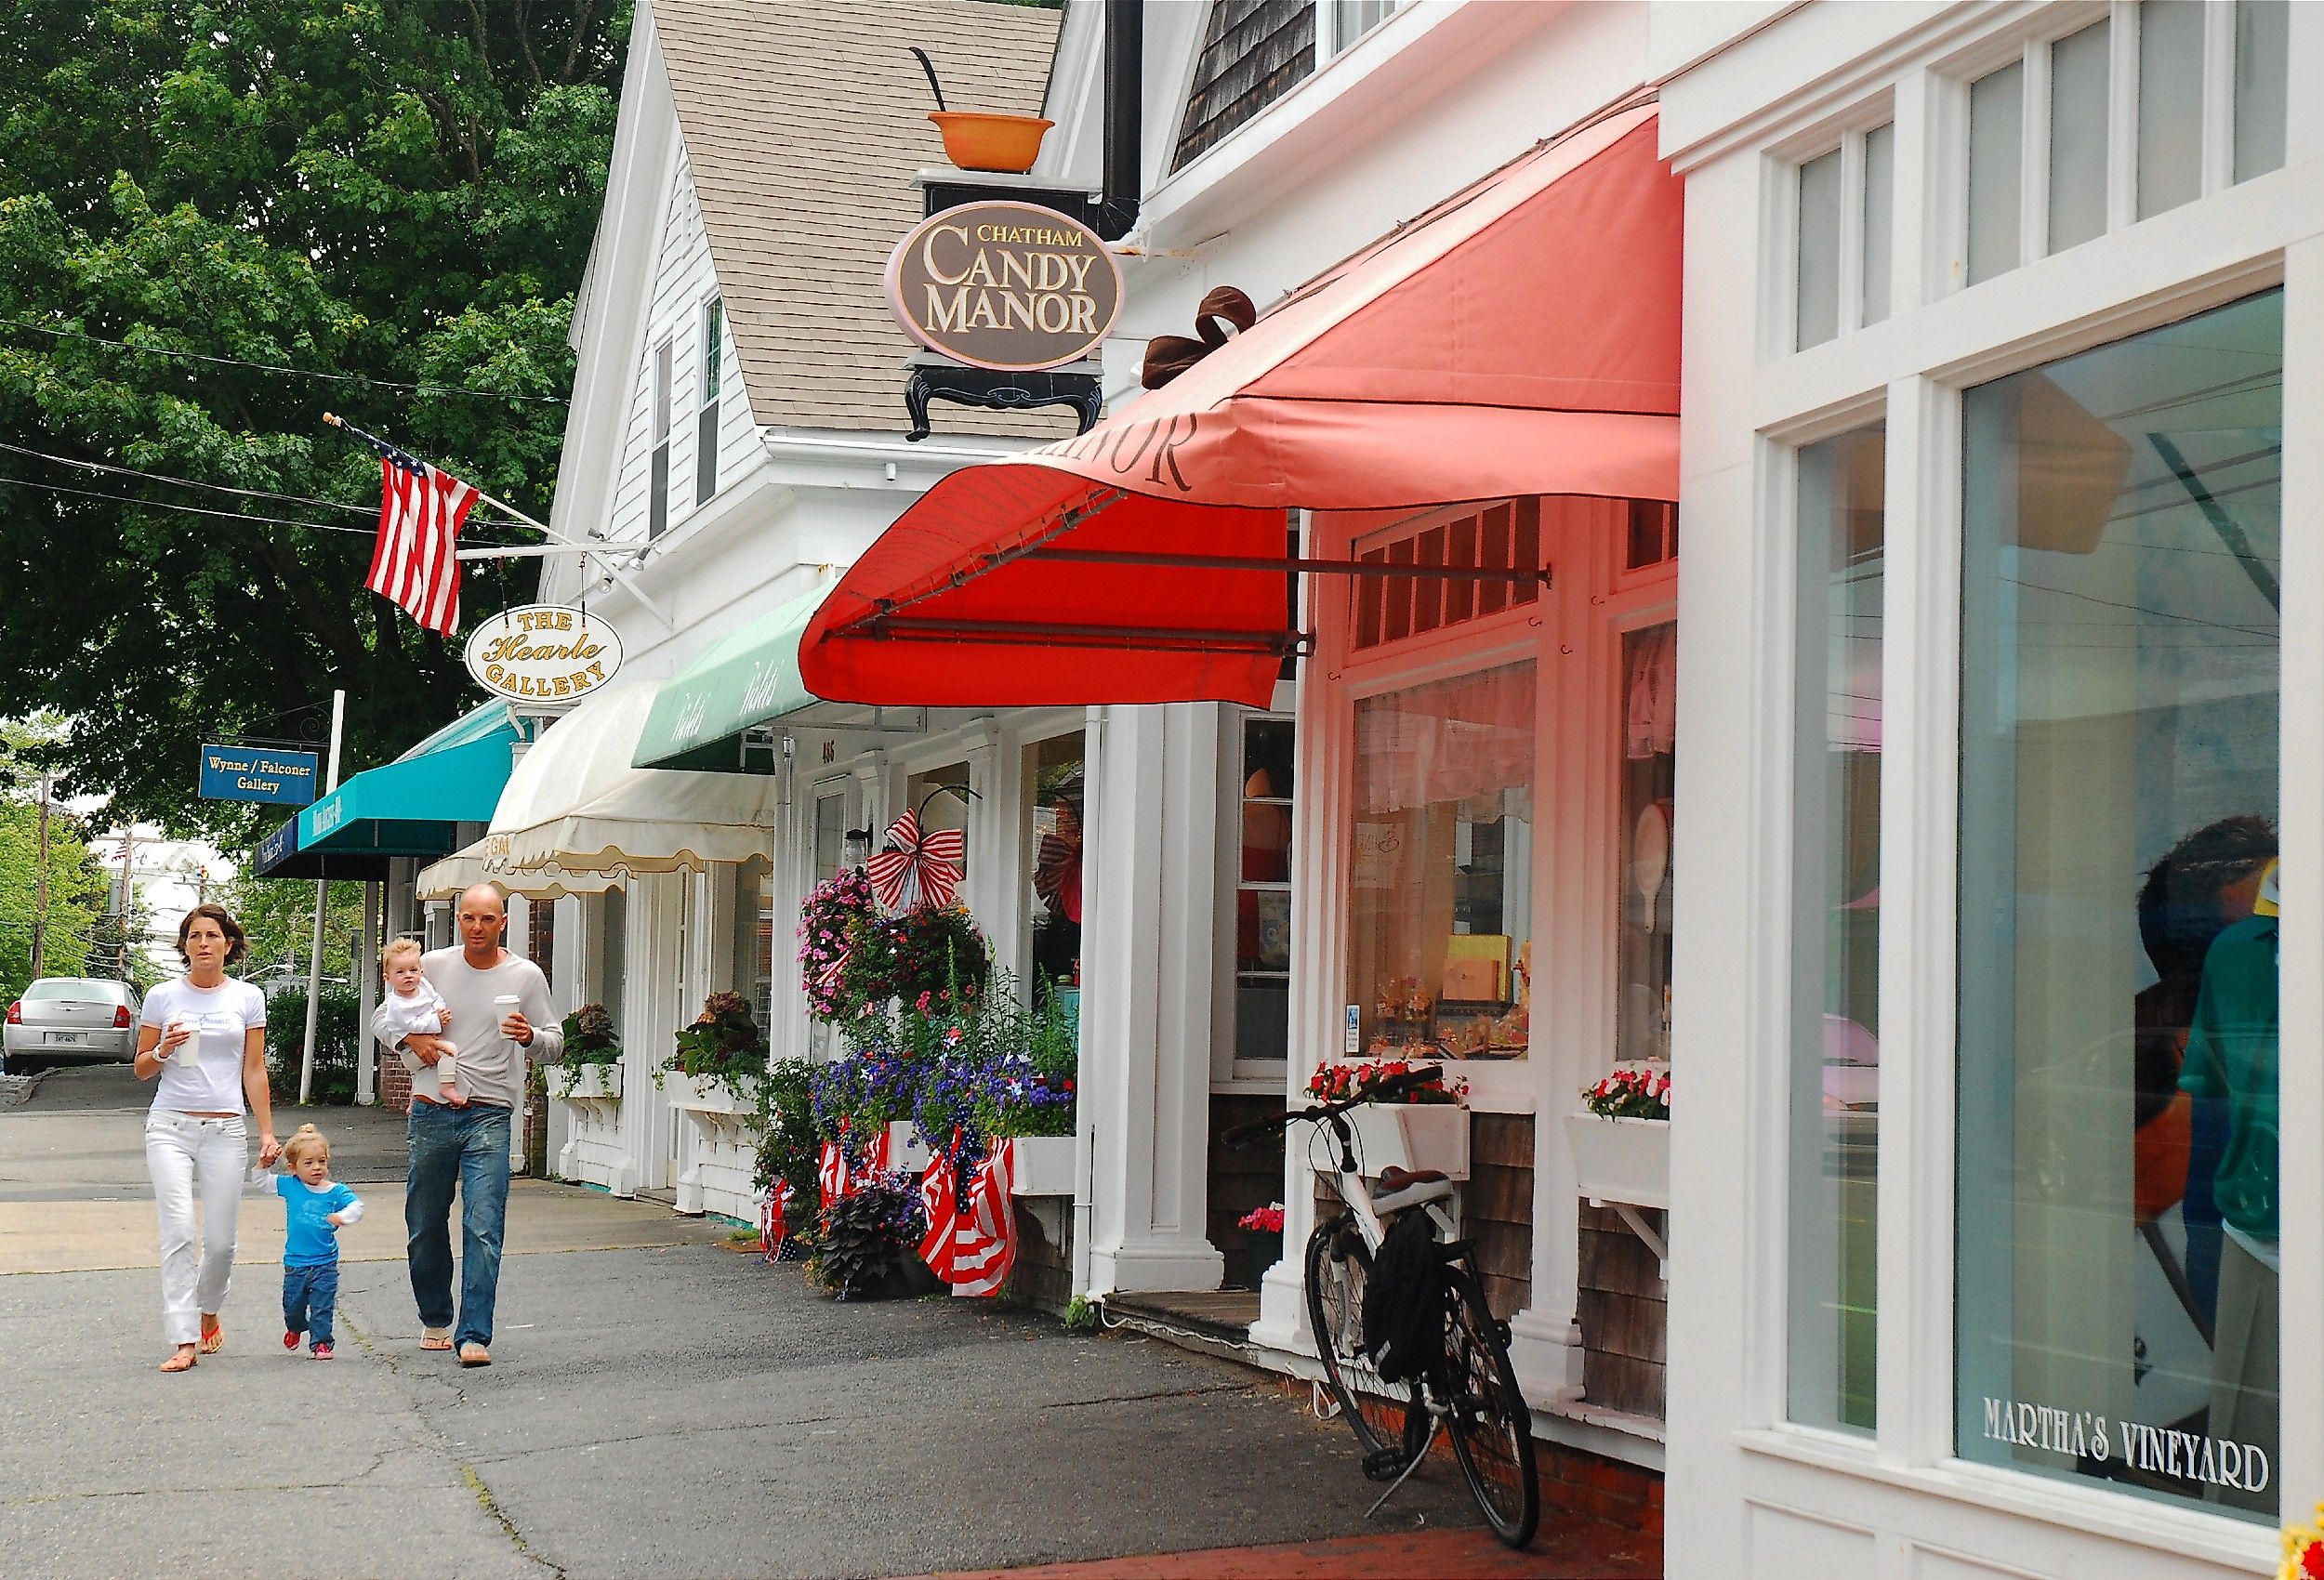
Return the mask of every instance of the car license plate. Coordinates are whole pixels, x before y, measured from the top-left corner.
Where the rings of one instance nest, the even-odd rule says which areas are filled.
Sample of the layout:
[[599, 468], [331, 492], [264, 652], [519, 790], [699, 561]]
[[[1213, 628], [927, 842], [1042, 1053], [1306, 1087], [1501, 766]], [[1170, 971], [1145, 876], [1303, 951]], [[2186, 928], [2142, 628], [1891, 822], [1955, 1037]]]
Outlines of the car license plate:
[[46, 1034], [46, 1041], [51, 1044], [68, 1044], [78, 1045], [85, 1042], [85, 1034], [78, 1032], [64, 1032], [51, 1031]]

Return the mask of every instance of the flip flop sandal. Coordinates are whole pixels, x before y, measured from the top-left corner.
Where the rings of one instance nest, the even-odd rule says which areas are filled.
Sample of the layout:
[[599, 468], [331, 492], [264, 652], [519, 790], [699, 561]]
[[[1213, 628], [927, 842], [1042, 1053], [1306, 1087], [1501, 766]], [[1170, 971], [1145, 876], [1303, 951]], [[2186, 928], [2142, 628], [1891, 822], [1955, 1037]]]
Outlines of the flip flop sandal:
[[224, 1340], [222, 1324], [214, 1321], [202, 1327], [199, 1350], [202, 1354], [216, 1354], [222, 1350]]
[[451, 1331], [447, 1328], [426, 1328], [418, 1348], [426, 1351], [450, 1351], [453, 1348]]
[[199, 1360], [197, 1355], [174, 1352], [172, 1356], [161, 1363], [158, 1369], [164, 1373], [170, 1374], [181, 1373], [192, 1369]]

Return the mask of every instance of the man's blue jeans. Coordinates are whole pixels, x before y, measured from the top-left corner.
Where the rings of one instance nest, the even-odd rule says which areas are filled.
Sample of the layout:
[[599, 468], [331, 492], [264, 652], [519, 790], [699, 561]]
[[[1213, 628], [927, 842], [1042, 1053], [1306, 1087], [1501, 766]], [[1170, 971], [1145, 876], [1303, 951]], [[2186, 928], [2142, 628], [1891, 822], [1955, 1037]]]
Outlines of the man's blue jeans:
[[460, 1297], [453, 1342], [490, 1344], [510, 1175], [511, 1112], [506, 1108], [475, 1103], [460, 1108], [414, 1101], [408, 1121], [407, 1254], [411, 1284], [423, 1325], [435, 1328], [455, 1327], [449, 1215], [456, 1185], [462, 1206], [463, 1234]]
[[333, 1320], [340, 1269], [336, 1262], [284, 1268], [283, 1301], [285, 1331], [292, 1334], [307, 1333], [311, 1347], [331, 1346], [334, 1342]]

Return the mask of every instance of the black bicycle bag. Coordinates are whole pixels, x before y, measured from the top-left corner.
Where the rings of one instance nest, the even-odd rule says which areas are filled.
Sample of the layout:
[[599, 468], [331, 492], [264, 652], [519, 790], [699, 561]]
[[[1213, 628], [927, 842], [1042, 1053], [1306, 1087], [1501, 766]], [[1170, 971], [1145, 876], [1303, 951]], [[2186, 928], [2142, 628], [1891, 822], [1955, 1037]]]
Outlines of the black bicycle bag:
[[1446, 1296], [1443, 1249], [1435, 1238], [1433, 1220], [1423, 1211], [1400, 1214], [1387, 1230], [1367, 1278], [1362, 1313], [1363, 1345], [1382, 1379], [1393, 1383], [1418, 1379], [1425, 1374], [1441, 1350]]

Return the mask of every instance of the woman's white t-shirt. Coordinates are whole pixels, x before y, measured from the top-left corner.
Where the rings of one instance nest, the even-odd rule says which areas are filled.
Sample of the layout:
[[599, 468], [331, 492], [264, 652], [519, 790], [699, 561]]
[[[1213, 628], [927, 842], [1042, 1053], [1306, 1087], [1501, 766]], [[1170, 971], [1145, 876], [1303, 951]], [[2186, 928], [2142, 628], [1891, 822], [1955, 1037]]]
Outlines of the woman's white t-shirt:
[[152, 1107], [157, 1110], [191, 1113], [244, 1113], [246, 1107], [243, 1080], [246, 1030], [266, 1024], [266, 997], [256, 985], [230, 979], [214, 988], [203, 990], [180, 976], [155, 987], [144, 999], [140, 1019], [143, 1024], [165, 1029], [172, 1018], [182, 1018], [200, 1025], [192, 1043], [199, 1050], [191, 1068], [172, 1058], [165, 1059]]

